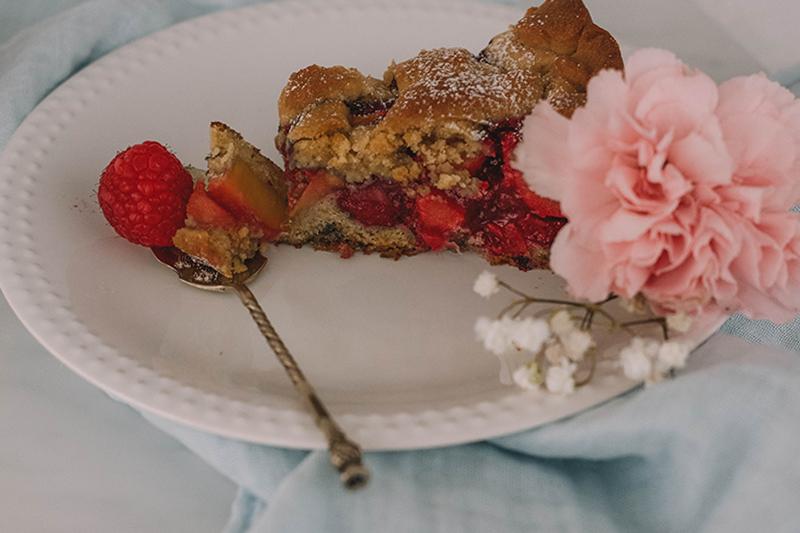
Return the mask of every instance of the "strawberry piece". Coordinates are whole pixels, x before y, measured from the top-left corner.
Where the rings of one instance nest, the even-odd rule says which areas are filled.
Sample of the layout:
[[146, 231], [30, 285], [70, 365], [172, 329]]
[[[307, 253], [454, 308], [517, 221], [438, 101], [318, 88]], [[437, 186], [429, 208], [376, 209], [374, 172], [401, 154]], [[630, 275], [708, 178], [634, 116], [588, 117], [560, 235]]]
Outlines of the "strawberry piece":
[[551, 246], [559, 232], [566, 223], [566, 220], [543, 219], [533, 214], [529, 213], [515, 221], [515, 225], [517, 226], [529, 245], [536, 245], [548, 247]]
[[299, 197], [290, 208], [290, 216], [294, 216], [299, 213], [318, 202], [333, 192], [344, 187], [345, 184], [343, 179], [323, 171], [317, 171], [310, 174], [307, 184], [300, 194]]
[[408, 211], [406, 197], [398, 185], [375, 181], [369, 185], [356, 189], [344, 189], [336, 200], [340, 208], [347, 212], [355, 219], [367, 226], [393, 226], [403, 222]]
[[145, 246], [172, 246], [172, 236], [184, 225], [187, 204], [194, 181], [178, 159], [162, 145], [152, 140], [130, 147], [116, 156], [102, 172], [98, 190], [98, 200], [105, 217], [118, 234], [133, 243]]
[[426, 227], [432, 229], [438, 229], [444, 231], [451, 231], [463, 225], [465, 217], [465, 209], [453, 199], [449, 198], [442, 194], [433, 193], [417, 199], [416, 205], [419, 219], [421, 224]]
[[431, 249], [436, 250], [442, 249], [447, 243], [452, 232], [462, 227], [465, 221], [466, 211], [459, 203], [441, 193], [434, 193], [418, 198], [416, 202], [416, 214], [418, 222], [418, 235]]
[[525, 181], [521, 172], [512, 167], [513, 153], [520, 140], [520, 136], [518, 132], [509, 132], [504, 134], [501, 140], [501, 148], [503, 156], [503, 168], [504, 180], [510, 187], [514, 189], [529, 208], [536, 214], [542, 217], [547, 217], [560, 218], [564, 216], [561, 212], [559, 203], [553, 200], [540, 196], [530, 189]]
[[287, 207], [285, 203], [270, 185], [260, 179], [248, 164], [241, 160], [236, 160], [229, 170], [220, 176], [214, 178], [209, 182], [207, 191], [209, 196], [238, 220], [263, 231], [267, 238], [276, 237], [280, 232], [283, 224], [287, 217]]
[[444, 249], [449, 241], [446, 235], [440, 231], [432, 230], [422, 227], [417, 230], [417, 237], [428, 247], [434, 251], [438, 251]]
[[529, 249], [524, 236], [514, 224], [497, 222], [488, 224], [485, 229], [484, 238], [487, 242], [487, 249], [495, 255], [502, 257], [524, 256], [528, 253]]

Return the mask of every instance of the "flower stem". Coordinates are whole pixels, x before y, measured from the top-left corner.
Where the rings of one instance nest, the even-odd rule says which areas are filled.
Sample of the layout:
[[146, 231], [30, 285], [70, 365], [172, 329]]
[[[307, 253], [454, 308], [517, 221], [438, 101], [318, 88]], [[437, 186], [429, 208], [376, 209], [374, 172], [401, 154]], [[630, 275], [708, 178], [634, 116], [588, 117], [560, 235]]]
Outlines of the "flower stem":
[[516, 295], [526, 299], [530, 299], [532, 298], [528, 295], [516, 289], [505, 282], [501, 280], [497, 282], [500, 286], [511, 292]]
[[523, 309], [527, 304], [528, 300], [526, 299], [522, 299], [520, 300], [516, 300], [511, 303], [501, 310], [498, 315], [498, 319], [501, 318], [518, 306], [523, 305]]
[[661, 327], [663, 336], [664, 336], [665, 340], [669, 340], [669, 330], [665, 318], [661, 317], [656, 317], [654, 318], [637, 320], [621, 323], [620, 327], [627, 330], [631, 327], [636, 326], [652, 324], [657, 324]]
[[587, 331], [591, 329], [594, 316], [595, 310], [588, 307], [584, 316], [580, 326], [580, 330]]
[[593, 378], [595, 373], [596, 367], [596, 363], [597, 359], [595, 354], [593, 350], [589, 354], [590, 359], [591, 357], [589, 371], [586, 377], [580, 380], [576, 381], [575, 386], [580, 387], [584, 386], [590, 382]]

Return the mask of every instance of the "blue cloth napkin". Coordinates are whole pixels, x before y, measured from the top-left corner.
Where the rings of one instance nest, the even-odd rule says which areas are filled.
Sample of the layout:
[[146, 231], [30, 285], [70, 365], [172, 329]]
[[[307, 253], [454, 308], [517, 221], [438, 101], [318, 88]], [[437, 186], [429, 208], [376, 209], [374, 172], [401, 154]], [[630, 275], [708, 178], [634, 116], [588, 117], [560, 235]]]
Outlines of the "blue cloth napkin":
[[[353, 494], [342, 491], [324, 453], [309, 453], [248, 444], [196, 431], [145, 414], [151, 422], [170, 434], [241, 486], [226, 532], [408, 532], [637, 531], [668, 532], [701, 531], [800, 531], [796, 510], [800, 497], [800, 471], [796, 454], [800, 428], [800, 321], [780, 327], [735, 316], [722, 329], [741, 338], [719, 334], [697, 351], [688, 370], [678, 378], [645, 391], [635, 391], [576, 416], [528, 432], [476, 444], [429, 451], [367, 454], [373, 478], [367, 489]], [[215, 10], [252, 3], [245, 0], [32, 0], [17, 2], [5, 1], [0, 10], [0, 147], [39, 100], [70, 74], [110, 50], [137, 37], [189, 17]], [[765, 64], [776, 65], [774, 53]], [[778, 64], [783, 74], [792, 70]]]

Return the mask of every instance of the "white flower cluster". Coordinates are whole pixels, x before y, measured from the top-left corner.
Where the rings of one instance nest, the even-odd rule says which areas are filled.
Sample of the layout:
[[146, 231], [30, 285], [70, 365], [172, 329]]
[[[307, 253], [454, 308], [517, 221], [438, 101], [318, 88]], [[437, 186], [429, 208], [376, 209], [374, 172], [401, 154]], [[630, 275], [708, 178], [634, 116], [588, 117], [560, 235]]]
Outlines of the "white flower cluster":
[[500, 286], [498, 281], [495, 275], [487, 271], [483, 271], [477, 278], [473, 287], [474, 292], [482, 297], [487, 299], [499, 292]]
[[583, 360], [588, 350], [594, 346], [594, 342], [590, 334], [577, 328], [568, 312], [560, 311], [552, 316], [549, 321], [531, 318], [515, 318], [505, 317], [495, 320], [483, 317], [476, 322], [475, 329], [478, 340], [482, 342], [485, 349], [499, 357], [502, 365], [501, 380], [505, 383], [513, 383], [525, 389], [534, 389], [544, 385], [547, 390], [554, 393], [569, 394], [575, 390], [574, 376], [579, 362]]
[[676, 341], [660, 342], [656, 340], [636, 337], [620, 353], [620, 363], [626, 377], [632, 380], [652, 384], [660, 381], [670, 372], [684, 367], [689, 354], [689, 348], [686, 344]]
[[[596, 344], [590, 333], [576, 325], [576, 321], [567, 309], [560, 309], [551, 314], [548, 320], [529, 317], [522, 318], [503, 316], [499, 319], [479, 318], [475, 325], [476, 336], [486, 350], [498, 356], [501, 362], [501, 383], [518, 385], [521, 389], [534, 390], [543, 387], [551, 393], [570, 394], [576, 389], [575, 373], [587, 354]], [[627, 378], [650, 384], [661, 380], [672, 371], [684, 367], [689, 354], [689, 346], [677, 341], [661, 342], [653, 339], [636, 337], [620, 353], [620, 365]], [[501, 284], [494, 274], [484, 270], [475, 281], [473, 291], [487, 300], [500, 291]], [[692, 318], [683, 312], [665, 317], [668, 330], [680, 333], [687, 333], [692, 328]], [[638, 295], [630, 300], [621, 299], [621, 304], [630, 314], [646, 314], [648, 305], [644, 298]], [[646, 319], [635, 324], [654, 322]], [[520, 300], [523, 305], [529, 300]]]
[[483, 342], [484, 348], [488, 351], [498, 356], [503, 356], [514, 350], [538, 353], [550, 335], [550, 329], [545, 321], [531, 318], [517, 319], [506, 317], [496, 320], [492, 320], [482, 316], [476, 323], [475, 330], [479, 340]]

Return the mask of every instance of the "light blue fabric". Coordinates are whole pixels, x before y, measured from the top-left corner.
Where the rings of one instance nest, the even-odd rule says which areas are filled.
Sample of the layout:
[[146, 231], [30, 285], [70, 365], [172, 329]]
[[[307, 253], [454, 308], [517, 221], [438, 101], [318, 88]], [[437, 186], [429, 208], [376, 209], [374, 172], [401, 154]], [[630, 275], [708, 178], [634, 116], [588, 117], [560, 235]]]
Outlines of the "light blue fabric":
[[800, 474], [795, 449], [800, 431], [800, 365], [797, 354], [764, 349], [730, 336], [718, 336], [704, 345], [693, 358], [691, 369], [676, 379], [643, 392], [636, 391], [574, 417], [538, 429], [489, 442], [429, 451], [366, 454], [374, 478], [367, 489], [356, 494], [342, 491], [324, 453], [305, 454], [228, 441], [148, 417], [241, 486], [229, 532], [283, 532], [480, 533], [491, 532], [695, 532], [794, 532], [800, 530], [795, 511], [800, 498]]
[[[341, 490], [325, 455], [252, 445], [191, 430], [147, 415], [152, 421], [240, 485], [227, 532], [399, 532], [646, 531], [661, 532], [706, 531], [799, 531], [796, 508], [800, 498], [800, 471], [796, 450], [800, 437], [800, 358], [794, 353], [752, 344], [721, 334], [699, 349], [689, 370], [677, 379], [644, 392], [636, 391], [574, 417], [534, 430], [494, 441], [430, 451], [368, 454], [366, 459], [374, 475], [369, 488], [356, 494]], [[35, 104], [68, 75], [108, 51], [135, 38], [191, 16], [251, 2], [236, 0], [61, 0], [57, 2], [0, 0], [0, 147]], [[800, 321], [781, 327], [734, 317], [722, 330], [749, 340], [800, 351]], [[24, 25], [54, 11], [59, 14], [20, 31]]]

